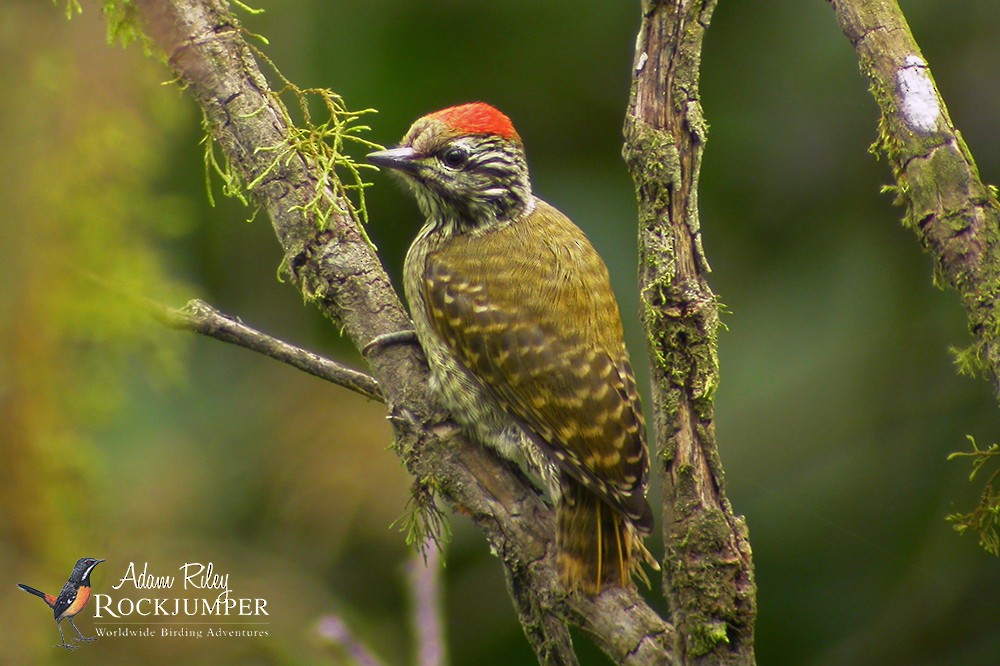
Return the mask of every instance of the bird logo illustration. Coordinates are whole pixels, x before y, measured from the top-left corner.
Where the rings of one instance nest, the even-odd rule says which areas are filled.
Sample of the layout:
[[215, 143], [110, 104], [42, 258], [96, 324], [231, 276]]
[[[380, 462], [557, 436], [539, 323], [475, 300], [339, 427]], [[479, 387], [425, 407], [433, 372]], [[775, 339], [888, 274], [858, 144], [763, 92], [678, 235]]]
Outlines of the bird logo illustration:
[[78, 646], [66, 643], [60, 623], [67, 618], [71, 625], [78, 634], [80, 639], [73, 639], [88, 642], [97, 640], [96, 636], [92, 637], [84, 636], [76, 626], [73, 619], [87, 604], [91, 595], [91, 587], [90, 576], [94, 568], [106, 560], [85, 557], [78, 560], [67, 582], [57, 596], [44, 593], [39, 590], [24, 584], [18, 584], [19, 588], [44, 600], [47, 605], [52, 608], [59, 633], [61, 643], [54, 646], [72, 650]]

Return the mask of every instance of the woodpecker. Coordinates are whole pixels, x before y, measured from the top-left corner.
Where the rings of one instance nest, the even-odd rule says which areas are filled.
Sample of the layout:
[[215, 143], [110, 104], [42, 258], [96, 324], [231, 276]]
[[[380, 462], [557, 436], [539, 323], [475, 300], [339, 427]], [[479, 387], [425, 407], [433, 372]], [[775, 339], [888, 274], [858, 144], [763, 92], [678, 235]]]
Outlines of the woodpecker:
[[61, 627], [61, 623], [64, 619], [68, 619], [71, 625], [78, 634], [81, 641], [93, 641], [97, 638], [84, 636], [75, 625], [73, 619], [87, 604], [91, 595], [91, 586], [90, 575], [93, 569], [106, 560], [86, 557], [78, 560], [68, 580], [62, 589], [58, 596], [51, 595], [24, 584], [17, 584], [19, 588], [28, 593], [40, 597], [53, 610], [60, 636], [60, 643], [55, 646], [73, 650], [76, 646], [66, 643]]
[[507, 116], [488, 104], [478, 102], [447, 108], [420, 118], [410, 128], [398, 147], [369, 154], [368, 161], [397, 173], [412, 193], [426, 221], [406, 254], [404, 288], [417, 336], [429, 362], [432, 390], [468, 434], [510, 459], [525, 465], [545, 483], [557, 506], [557, 562], [564, 590], [594, 595], [606, 587], [631, 587], [633, 574], [646, 579], [639, 560], [658, 567], [641, 540], [653, 527], [652, 512], [646, 498], [650, 461], [637, 387], [624, 343], [621, 319], [605, 265], [582, 231], [560, 212], [532, 194], [523, 141]]

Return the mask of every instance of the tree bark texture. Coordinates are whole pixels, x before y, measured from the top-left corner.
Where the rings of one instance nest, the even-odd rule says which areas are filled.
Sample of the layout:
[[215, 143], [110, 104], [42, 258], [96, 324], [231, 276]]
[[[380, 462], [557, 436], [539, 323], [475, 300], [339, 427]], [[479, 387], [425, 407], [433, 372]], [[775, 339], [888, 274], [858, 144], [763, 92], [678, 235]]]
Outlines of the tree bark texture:
[[915, 232], [922, 246], [934, 258], [936, 283], [953, 288], [960, 295], [974, 339], [972, 347], [958, 356], [963, 370], [981, 372], [990, 378], [996, 395], [1000, 400], [1000, 212], [995, 192], [983, 184], [969, 149], [952, 122], [926, 62], [895, 0], [829, 0], [843, 31], [856, 50], [861, 70], [869, 80], [871, 92], [881, 113], [877, 146], [886, 156], [894, 174], [899, 202], [906, 206], [904, 224]]
[[704, 276], [710, 270], [702, 248], [697, 203], [698, 178], [707, 129], [700, 104], [698, 88], [701, 47], [715, 4], [715, 0], [645, 0], [635, 58], [631, 98], [626, 116], [624, 155], [635, 182], [639, 204], [640, 299], [652, 366], [654, 427], [664, 478], [663, 530], [665, 545], [663, 584], [674, 624], [676, 657], [679, 663], [750, 664], [754, 662], [753, 635], [756, 611], [756, 594], [750, 545], [744, 518], [735, 515], [725, 492], [723, 471], [714, 432], [713, 396], [719, 377], [717, 356], [718, 302]]
[[[340, 327], [360, 350], [377, 336], [413, 327], [375, 253], [351, 216], [335, 212], [321, 228], [307, 204], [319, 195], [334, 203], [337, 195], [321, 184], [327, 182], [304, 155], [275, 161], [273, 148], [292, 144], [285, 116], [243, 38], [243, 33], [224, 0], [136, 0], [137, 10], [146, 30], [204, 112], [211, 134], [244, 183], [252, 183], [251, 196], [269, 214], [295, 285]], [[374, 349], [368, 356], [370, 370], [388, 406], [397, 451], [414, 480], [417, 496], [438, 495], [454, 510], [467, 515], [483, 530], [493, 551], [503, 563], [509, 589], [525, 633], [542, 664], [576, 664], [567, 623], [583, 628], [617, 664], [669, 664], [675, 642], [673, 627], [661, 619], [635, 591], [609, 589], [597, 597], [565, 596], [560, 589], [554, 561], [554, 513], [524, 477], [482, 447], [469, 442], [436, 406], [428, 389], [428, 369], [416, 344], [400, 344]], [[701, 486], [704, 466], [685, 470], [686, 482]], [[706, 574], [708, 561], [685, 574], [692, 579]], [[684, 599], [689, 608], [695, 599]], [[687, 570], [686, 561], [676, 568]]]

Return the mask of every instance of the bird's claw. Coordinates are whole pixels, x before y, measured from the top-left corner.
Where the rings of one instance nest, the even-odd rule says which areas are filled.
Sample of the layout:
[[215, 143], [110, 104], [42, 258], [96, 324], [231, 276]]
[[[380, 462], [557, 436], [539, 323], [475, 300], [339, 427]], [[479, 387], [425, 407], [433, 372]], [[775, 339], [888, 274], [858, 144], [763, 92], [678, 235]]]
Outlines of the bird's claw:
[[362, 355], [366, 356], [372, 351], [377, 348], [382, 348], [396, 344], [417, 342], [416, 331], [413, 329], [405, 329], [398, 331], [379, 335], [374, 338], [361, 349]]

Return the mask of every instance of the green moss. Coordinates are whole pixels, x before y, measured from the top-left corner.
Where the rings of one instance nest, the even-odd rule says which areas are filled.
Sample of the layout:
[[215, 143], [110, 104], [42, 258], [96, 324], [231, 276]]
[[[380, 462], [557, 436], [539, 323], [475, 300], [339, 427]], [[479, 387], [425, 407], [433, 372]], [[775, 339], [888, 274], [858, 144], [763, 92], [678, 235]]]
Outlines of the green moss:
[[[65, 13], [67, 20], [72, 19], [74, 15], [81, 14], [83, 10], [79, 0], [66, 0], [65, 5]], [[58, 4], [58, 0], [53, 0], [53, 4]]]
[[252, 7], [245, 3], [238, 0], [232, 0], [232, 4], [236, 5], [238, 7], [249, 14], [253, 15], [257, 15], [265, 13], [265, 10], [258, 8]]
[[426, 549], [432, 545], [441, 553], [443, 563], [444, 545], [451, 541], [451, 523], [438, 506], [435, 499], [437, 493], [431, 480], [418, 478], [413, 481], [410, 499], [404, 509], [405, 513], [393, 523], [391, 527], [397, 527], [404, 534], [406, 543], [418, 550], [426, 557]]
[[[976, 507], [968, 513], [955, 513], [947, 516], [947, 521], [952, 522], [955, 530], [962, 534], [968, 531], [975, 532], [978, 536], [980, 546], [989, 553], [1000, 558], [1000, 535], [997, 528], [1000, 523], [1000, 468], [996, 468], [991, 474], [986, 484]], [[996, 459], [1000, 457], [1000, 447], [995, 442], [985, 449], [980, 449], [973, 437], [967, 436], [972, 446], [972, 451], [954, 452], [947, 459], [967, 458], [972, 460], [972, 470], [969, 477], [971, 481], [988, 466], [995, 465]]]
[[[376, 167], [355, 160], [347, 151], [348, 146], [369, 151], [383, 147], [362, 137], [370, 128], [360, 120], [374, 109], [349, 110], [341, 97], [328, 89], [299, 87], [287, 79], [268, 56], [255, 46], [248, 44], [257, 59], [270, 67], [282, 87], [275, 91], [267, 91], [271, 104], [261, 106], [254, 114], [273, 108], [280, 114], [288, 130], [286, 140], [276, 145], [258, 147], [255, 152], [269, 154], [272, 158], [268, 166], [248, 182], [233, 165], [225, 151], [216, 152], [211, 125], [207, 117], [203, 116], [206, 189], [209, 201], [214, 205], [212, 182], [216, 178], [221, 182], [221, 193], [250, 207], [253, 190], [279, 169], [294, 159], [306, 159], [319, 175], [314, 199], [296, 208], [316, 223], [319, 230], [328, 228], [331, 215], [347, 215], [357, 222], [363, 236], [368, 240], [362, 225], [368, 220], [363, 190], [370, 185], [363, 178], [363, 170]], [[133, 0], [103, 0], [102, 8], [107, 20], [109, 42], [127, 46], [138, 39], [148, 54], [153, 52], [149, 38], [142, 32]], [[296, 124], [283, 100], [290, 97], [301, 121]], [[81, 10], [78, 0], [68, 0], [66, 10], [68, 17]], [[309, 106], [314, 101], [323, 114], [318, 120]], [[261, 12], [238, 1], [237, 6], [252, 14]], [[243, 34], [253, 36], [266, 45], [267, 39], [244, 30]], [[232, 17], [232, 24], [239, 29], [238, 23]], [[256, 207], [249, 220], [256, 216]]]
[[108, 27], [107, 32], [107, 37], [109, 45], [119, 44], [124, 48], [137, 41], [141, 42], [147, 55], [153, 52], [151, 42], [143, 32], [137, 20], [135, 6], [133, 0], [102, 0], [102, 10], [106, 18]]
[[711, 653], [721, 644], [728, 644], [727, 625], [722, 622], [710, 622], [694, 626], [689, 632], [689, 638], [687, 645], [689, 652], [697, 658]]
[[[119, 43], [123, 48], [138, 40], [142, 40], [145, 47], [149, 45], [136, 20], [135, 8], [132, 0], [101, 0], [102, 11], [108, 21], [107, 38], [109, 44]], [[79, 0], [65, 0], [65, 15], [68, 20], [83, 12], [83, 8]], [[53, 0], [53, 4], [58, 4], [60, 0]]]
[[673, 591], [672, 602], [683, 607], [685, 623], [677, 629], [685, 633], [687, 649], [696, 656], [706, 655], [729, 643], [729, 623], [739, 624], [742, 603], [753, 603], [753, 584], [742, 589], [734, 599], [733, 594], [737, 586], [736, 581], [740, 576], [742, 560], [724, 555], [729, 549], [732, 533], [730, 524], [722, 511], [702, 506], [684, 506], [676, 507], [675, 514], [684, 523], [684, 527], [667, 546], [673, 553], [666, 560], [673, 563], [672, 587]]
[[[252, 180], [246, 183], [226, 155], [217, 156], [208, 120], [203, 121], [206, 131], [204, 140], [206, 180], [211, 201], [211, 182], [213, 174], [222, 181], [222, 193], [249, 205], [251, 193], [272, 174], [294, 159], [304, 159], [312, 165], [320, 180], [315, 184], [316, 196], [304, 205], [294, 207], [315, 222], [319, 231], [327, 229], [332, 215], [347, 215], [355, 221], [367, 241], [363, 226], [368, 220], [364, 191], [370, 184], [363, 179], [363, 170], [375, 170], [374, 166], [356, 161], [347, 151], [348, 145], [366, 151], [383, 149], [380, 145], [365, 139], [362, 135], [371, 128], [361, 122], [363, 116], [377, 112], [373, 109], [349, 110], [341, 97], [328, 89], [299, 87], [287, 79], [261, 50], [251, 46], [256, 57], [270, 67], [283, 86], [280, 90], [269, 92], [271, 107], [278, 111], [288, 129], [286, 140], [280, 144], [258, 147], [255, 152], [270, 154], [272, 158], [267, 167]], [[300, 124], [296, 124], [284, 101], [289, 96], [300, 117]], [[315, 119], [310, 105], [314, 100], [322, 111], [322, 119]], [[266, 106], [254, 112], [261, 113]]]
[[[672, 386], [687, 387], [702, 417], [710, 413], [711, 401], [718, 386], [717, 336], [720, 323], [718, 301], [701, 278], [692, 278], [678, 285], [676, 243], [687, 239], [678, 240], [669, 218], [679, 212], [671, 209], [678, 204], [672, 198], [682, 179], [678, 150], [672, 134], [635, 121], [627, 124], [624, 156], [635, 179], [640, 203], [640, 251], [643, 286], [641, 306], [652, 362]], [[702, 272], [708, 271], [708, 263], [703, 256], [698, 228], [694, 181], [687, 209], [681, 212], [691, 238], [696, 261]], [[668, 406], [667, 418], [672, 418], [676, 413], [675, 404]]]
[[975, 378], [981, 376], [983, 372], [983, 365], [981, 357], [981, 344], [974, 343], [964, 348], [950, 347], [949, 350], [952, 355], [959, 374]]

